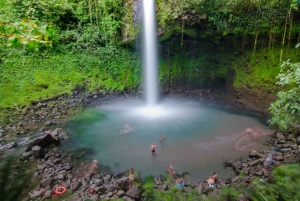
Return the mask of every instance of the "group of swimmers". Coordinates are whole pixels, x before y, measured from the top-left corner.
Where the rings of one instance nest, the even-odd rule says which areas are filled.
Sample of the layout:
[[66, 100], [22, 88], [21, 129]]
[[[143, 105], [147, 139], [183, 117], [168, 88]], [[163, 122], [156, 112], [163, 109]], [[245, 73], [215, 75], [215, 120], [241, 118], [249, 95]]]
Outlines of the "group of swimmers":
[[128, 124], [126, 124], [124, 129], [120, 130], [120, 134], [124, 134], [127, 133], [135, 131], [134, 130], [134, 128]]
[[258, 127], [260, 128], [254, 130], [254, 129], [248, 127], [245, 131], [248, 136], [248, 139], [250, 139], [254, 141], [260, 137], [262, 128]]

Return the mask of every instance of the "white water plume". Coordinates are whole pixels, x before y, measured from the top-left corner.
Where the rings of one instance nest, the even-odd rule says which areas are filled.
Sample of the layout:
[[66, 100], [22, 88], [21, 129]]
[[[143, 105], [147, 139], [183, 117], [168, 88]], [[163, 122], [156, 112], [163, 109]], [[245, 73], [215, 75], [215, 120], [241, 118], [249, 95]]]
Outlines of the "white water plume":
[[157, 59], [157, 44], [156, 29], [155, 0], [144, 0], [143, 3], [143, 57], [144, 77], [145, 91], [146, 97], [146, 101], [148, 106], [154, 106], [157, 102], [158, 98], [157, 69], [158, 64]]

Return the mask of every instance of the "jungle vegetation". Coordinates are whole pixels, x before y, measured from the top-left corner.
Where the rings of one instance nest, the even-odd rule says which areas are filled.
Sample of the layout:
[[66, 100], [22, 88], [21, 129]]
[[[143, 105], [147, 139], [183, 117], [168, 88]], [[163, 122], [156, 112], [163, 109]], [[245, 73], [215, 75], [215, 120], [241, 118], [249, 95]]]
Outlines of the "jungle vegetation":
[[[85, 88], [85, 93], [108, 92], [128, 90], [138, 91], [142, 88], [140, 46], [140, 35], [141, 31], [140, 8], [136, 0], [19, 0], [0, 0], [0, 109], [24, 107], [33, 101], [65, 93], [70, 93], [79, 86]], [[300, 69], [298, 45], [300, 41], [300, 22], [299, 1], [295, 0], [157, 0], [157, 27], [160, 45], [159, 80], [161, 87], [175, 87], [192, 88], [221, 85], [225, 83], [230, 71], [235, 71], [234, 87], [251, 87], [278, 94], [278, 100], [269, 108], [273, 119], [269, 122], [284, 130], [300, 124]], [[254, 186], [258, 191], [246, 191], [256, 200], [298, 200], [299, 196], [294, 187], [299, 184], [299, 176], [296, 166], [284, 170], [280, 169], [276, 170], [278, 182], [266, 186], [258, 182]], [[162, 196], [165, 200], [180, 199], [181, 194], [162, 194], [152, 192], [145, 185], [146, 196], [153, 200]], [[235, 200], [242, 193], [236, 189], [225, 189], [222, 196], [229, 200]], [[191, 194], [189, 199], [193, 199], [195, 194]]]
[[[141, 73], [141, 59], [139, 54], [141, 27], [141, 1], [125, 0], [55, 0], [51, 1], [41, 0], [1, 0], [0, 8], [0, 108], [22, 107], [29, 104], [33, 101], [64, 93], [69, 93], [79, 86], [84, 86], [87, 93], [120, 91], [127, 90], [139, 91], [142, 87]], [[298, 70], [299, 52], [295, 45], [300, 42], [299, 2], [295, 0], [187, 0], [157, 0], [157, 29], [160, 42], [159, 81], [162, 87], [171, 87], [194, 88], [205, 86], [213, 86], [225, 84], [229, 71], [235, 71], [234, 87], [250, 87], [276, 94], [283, 87], [285, 93], [278, 93], [279, 102], [274, 103], [270, 109], [273, 117], [271, 124], [279, 125], [281, 129], [286, 129], [289, 121], [295, 125], [299, 125], [299, 100], [291, 95], [297, 94], [299, 86]], [[288, 78], [295, 72], [293, 79]]]

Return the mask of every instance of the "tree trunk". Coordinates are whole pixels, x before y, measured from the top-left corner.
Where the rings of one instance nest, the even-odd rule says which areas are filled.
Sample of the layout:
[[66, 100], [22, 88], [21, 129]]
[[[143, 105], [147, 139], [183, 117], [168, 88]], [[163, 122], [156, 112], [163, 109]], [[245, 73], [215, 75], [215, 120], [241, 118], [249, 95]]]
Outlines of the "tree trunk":
[[258, 30], [256, 30], [254, 43], [253, 48], [253, 57], [255, 55], [257, 43], [258, 35]]
[[92, 22], [93, 24], [92, 17], [92, 5], [91, 1], [93, 0], [88, 0], [89, 14], [91, 24]]
[[288, 17], [291, 10], [292, 9], [289, 9], [287, 15], [286, 14], [286, 19], [285, 24], [284, 31], [282, 39], [282, 45], [280, 53], [280, 56], [279, 65], [281, 65], [283, 53], [283, 47], [284, 49], [286, 35], [287, 29]]
[[290, 21], [289, 26], [290, 24], [289, 29], [288, 44], [288, 47], [290, 47], [291, 37], [293, 22], [293, 13], [290, 13], [290, 17], [289, 15], [290, 19]]

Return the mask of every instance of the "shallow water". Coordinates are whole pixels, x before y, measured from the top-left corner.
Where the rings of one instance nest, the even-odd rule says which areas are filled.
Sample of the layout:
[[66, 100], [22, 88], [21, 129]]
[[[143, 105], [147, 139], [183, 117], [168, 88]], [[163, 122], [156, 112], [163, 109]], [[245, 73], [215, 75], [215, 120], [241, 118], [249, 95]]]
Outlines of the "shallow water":
[[[215, 171], [222, 177], [228, 176], [232, 172], [230, 168], [223, 169], [223, 163], [229, 159], [235, 159], [247, 156], [250, 149], [259, 150], [267, 149], [263, 143], [269, 139], [270, 135], [262, 135], [254, 141], [247, 137], [245, 131], [246, 127], [255, 128], [262, 127], [262, 134], [268, 134], [268, 128], [264, 121], [255, 116], [217, 106], [185, 99], [184, 100], [164, 99], [155, 109], [145, 110], [143, 101], [126, 101], [87, 110], [78, 114], [69, 120], [66, 126], [71, 133], [70, 139], [62, 145], [65, 150], [71, 150], [83, 148], [89, 148], [93, 150], [88, 156], [89, 160], [97, 159], [101, 165], [109, 166], [113, 173], [134, 167], [143, 177], [151, 175], [157, 176], [167, 171], [167, 167], [171, 164], [178, 173], [189, 172], [188, 179], [197, 181], [204, 180]], [[135, 129], [131, 132], [120, 134], [120, 130], [125, 130], [125, 124], [128, 124]], [[152, 157], [150, 147], [152, 143], [156, 144], [156, 156]], [[165, 135], [165, 140], [162, 145], [159, 139], [160, 135]]]

